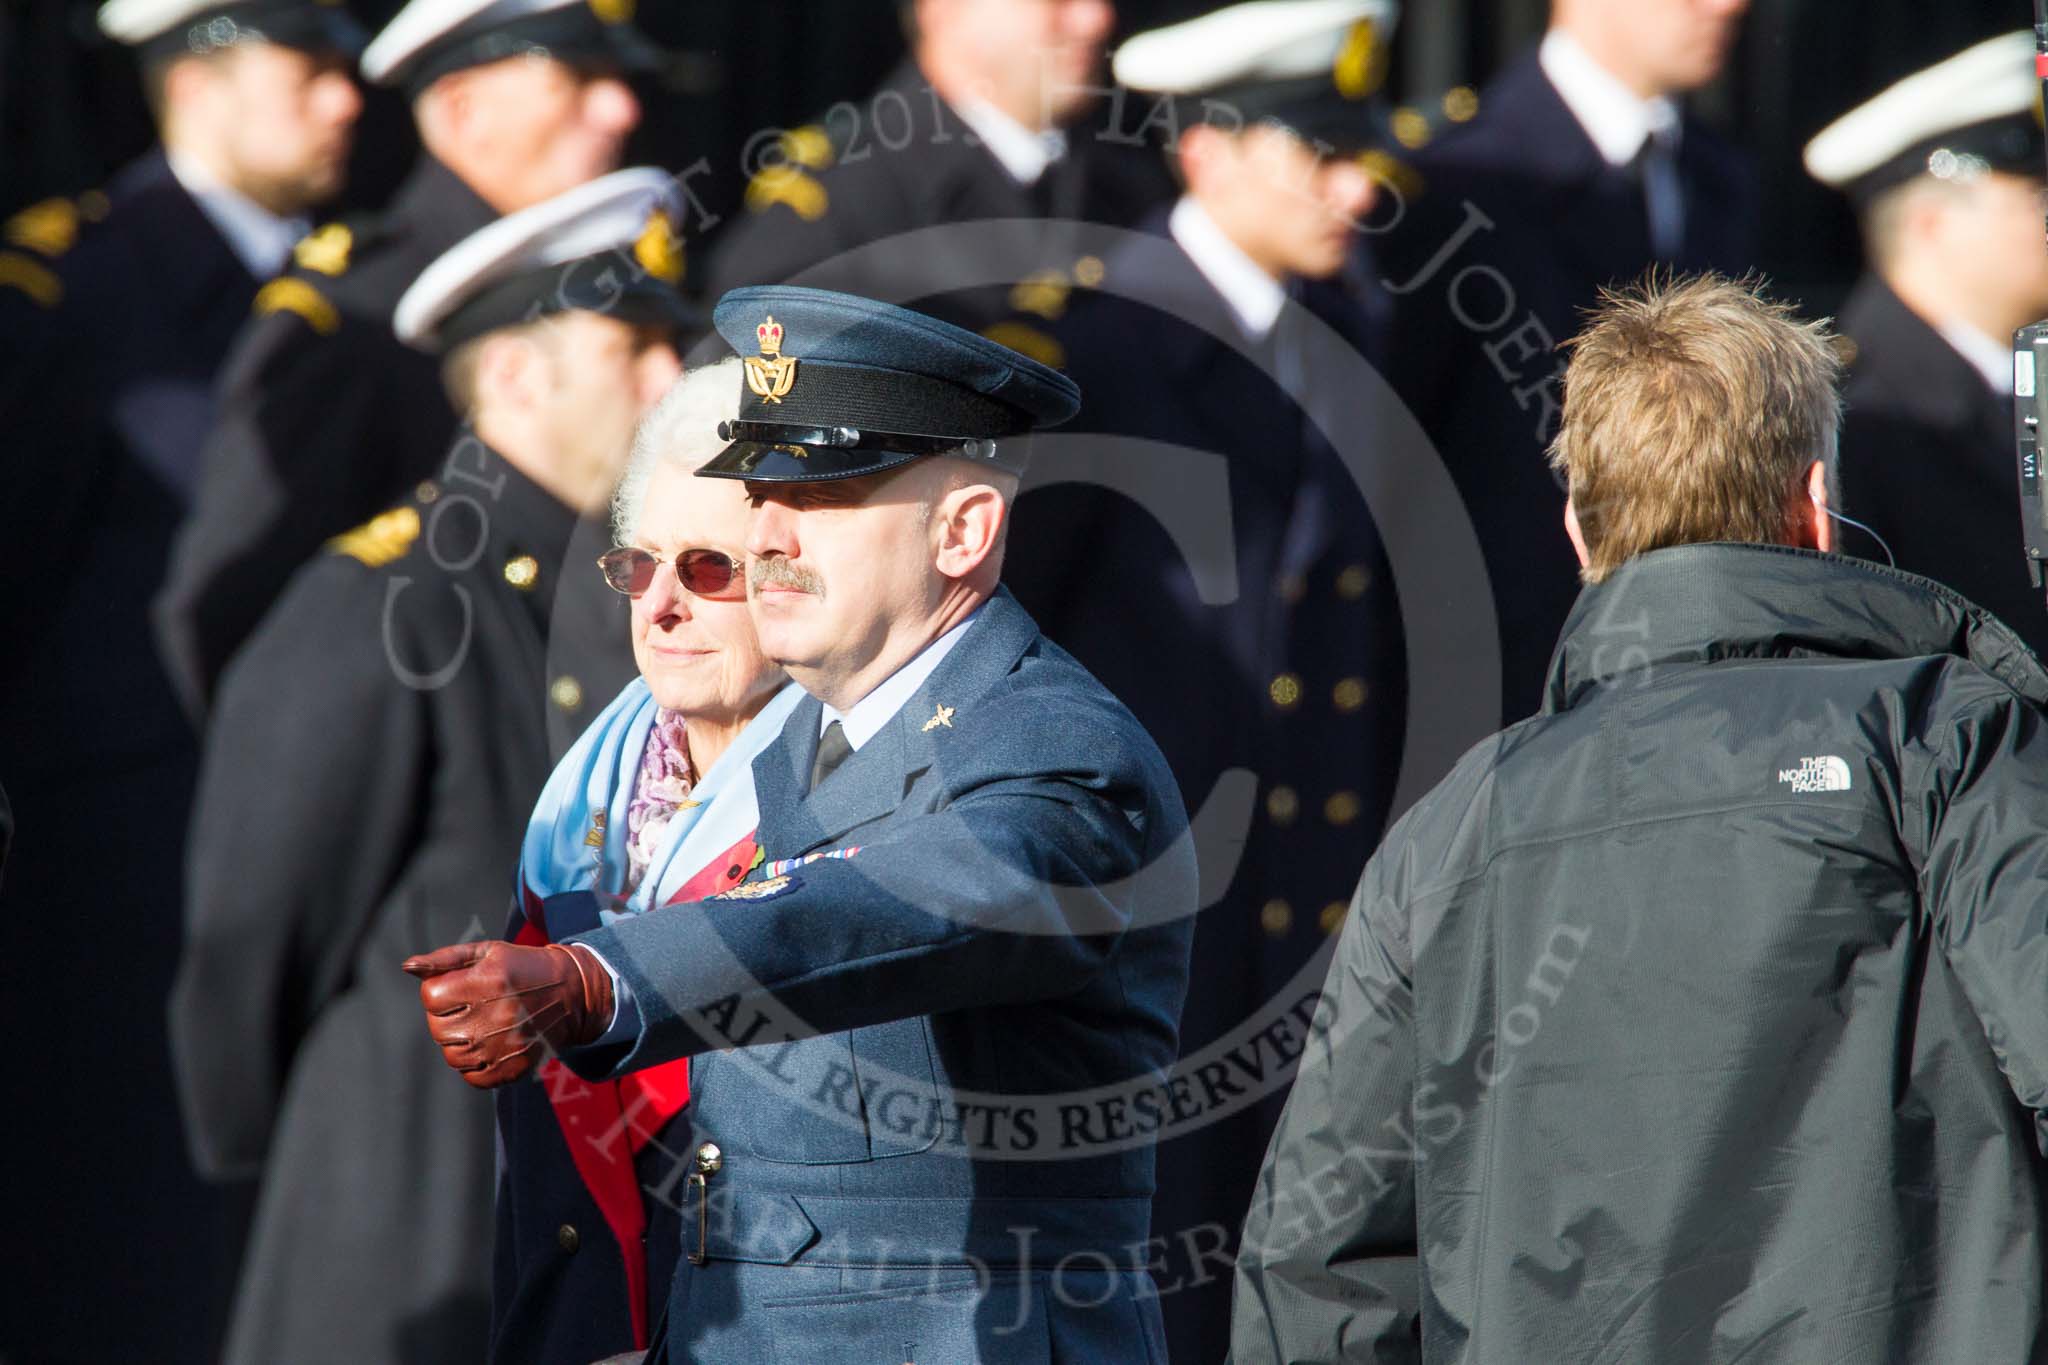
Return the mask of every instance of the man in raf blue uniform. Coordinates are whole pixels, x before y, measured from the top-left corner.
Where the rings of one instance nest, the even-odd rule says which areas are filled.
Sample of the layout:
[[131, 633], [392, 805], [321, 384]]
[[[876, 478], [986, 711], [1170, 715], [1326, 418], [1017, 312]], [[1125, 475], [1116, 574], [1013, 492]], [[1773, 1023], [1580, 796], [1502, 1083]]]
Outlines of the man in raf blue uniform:
[[770, 286], [727, 294], [714, 315], [720, 334], [748, 354], [748, 389], [727, 450], [701, 472], [745, 481], [757, 507], [748, 540], [750, 597], [764, 650], [812, 694], [755, 764], [764, 860], [747, 883], [701, 902], [663, 907], [546, 949], [465, 943], [407, 962], [448, 1063], [479, 1087], [519, 1079], [550, 1046], [592, 1078], [690, 1055], [698, 1148], [676, 1179], [687, 1255], [649, 1361], [785, 1359], [1163, 1361], [1147, 1241], [1156, 1133], [1186, 979], [1194, 869], [1180, 799], [1162, 757], [1122, 705], [1040, 632], [998, 582], [1009, 506], [1030, 430], [1071, 417], [1079, 397], [1071, 381], [991, 342], [907, 310], [822, 291]]
[[532, 206], [616, 168], [640, 107], [619, 73], [652, 60], [652, 49], [624, 22], [607, 22], [587, 0], [413, 0], [372, 40], [361, 61], [366, 80], [403, 90], [410, 101], [423, 152], [385, 212], [324, 224], [296, 247], [292, 271], [263, 288], [223, 371], [218, 419], [207, 441], [204, 475], [153, 614], [166, 662], [188, 712], [204, 714], [222, 672], [298, 568], [328, 539], [371, 516], [433, 474], [457, 425], [433, 360], [401, 344], [392, 332], [393, 308], [427, 265], [496, 217]]
[[[118, 1094], [119, 1122], [15, 1125], [14, 1169], [94, 1171], [89, 1196], [48, 1180], [21, 1181], [0, 1270], [14, 1302], [39, 1308], [0, 1325], [0, 1357], [40, 1360], [68, 1355], [74, 1343], [55, 1337], [93, 1319], [96, 1356], [209, 1361], [244, 1218], [239, 1199], [199, 1186], [185, 1161], [162, 1042], [162, 1012], [177, 954], [183, 823], [197, 764], [196, 747], [150, 639], [146, 603], [165, 575], [173, 535], [192, 498], [221, 364], [261, 282], [284, 266], [311, 210], [341, 189], [360, 99], [349, 72], [363, 36], [342, 10], [303, 0], [116, 0], [98, 11], [100, 30], [135, 56], [160, 142], [97, 190], [28, 207], [0, 228], [0, 425], [15, 495], [0, 510], [1, 764], [25, 829], [0, 914], [0, 944], [11, 961], [47, 960], [76, 950], [76, 926], [58, 910], [86, 879], [106, 900], [125, 947], [95, 968], [101, 1026], [14, 1060], [18, 1092], [49, 1113], [87, 1113]], [[7, 989], [0, 1017], [16, 1028], [63, 1008], [54, 978], [24, 973]], [[116, 1238], [128, 1250], [111, 1263], [104, 1250]]]
[[[1031, 490], [1019, 521], [1014, 589], [1044, 628], [1127, 703], [1163, 749], [1196, 820], [1202, 855], [1202, 905], [1182, 1033], [1184, 1057], [1250, 1032], [1315, 992], [1323, 973], [1303, 969], [1329, 942], [1389, 812], [1407, 711], [1402, 624], [1389, 567], [1353, 459], [1388, 462], [1392, 435], [1339, 413], [1376, 343], [1371, 321], [1341, 280], [1377, 191], [1360, 155], [1384, 135], [1386, 106], [1378, 96], [1397, 14], [1389, 0], [1261, 0], [1132, 37], [1115, 55], [1115, 75], [1138, 101], [1178, 111], [1173, 157], [1184, 196], [1106, 260], [1101, 290], [1080, 296], [1057, 331], [1085, 400], [1075, 428], [1162, 444], [1189, 474], [1205, 453], [1222, 465], [1235, 593], [1222, 603], [1203, 600], [1199, 544], [1183, 553], [1159, 504], [1095, 483], [1066, 483]], [[1268, 1090], [1162, 1139], [1155, 1230], [1167, 1247], [1162, 1306], [1175, 1361], [1219, 1359], [1229, 1315], [1228, 1257], [1290, 1073], [1282, 1058]], [[1233, 773], [1257, 778], [1248, 815], [1232, 802]], [[1140, 462], [1142, 450], [1105, 444], [1101, 459]]]

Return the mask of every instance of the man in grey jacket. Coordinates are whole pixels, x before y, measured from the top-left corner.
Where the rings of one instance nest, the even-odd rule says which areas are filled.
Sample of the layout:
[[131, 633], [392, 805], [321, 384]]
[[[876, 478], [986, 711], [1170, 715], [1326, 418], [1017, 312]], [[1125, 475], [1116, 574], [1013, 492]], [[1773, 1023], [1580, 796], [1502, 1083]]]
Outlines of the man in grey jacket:
[[1354, 898], [1311, 1046], [1257, 1186], [1238, 1263], [1233, 1346], [1237, 1361], [2024, 1360], [2044, 1352], [2044, 1134], [2048, 1134], [2048, 797], [2047, 672], [1998, 620], [1931, 582], [1830, 553], [1837, 363], [1828, 336], [1741, 286], [1707, 277], [1612, 298], [1575, 346], [1554, 460], [1569, 477], [1568, 525], [1588, 582], [1564, 631], [1540, 714], [1481, 744], [1390, 833]]

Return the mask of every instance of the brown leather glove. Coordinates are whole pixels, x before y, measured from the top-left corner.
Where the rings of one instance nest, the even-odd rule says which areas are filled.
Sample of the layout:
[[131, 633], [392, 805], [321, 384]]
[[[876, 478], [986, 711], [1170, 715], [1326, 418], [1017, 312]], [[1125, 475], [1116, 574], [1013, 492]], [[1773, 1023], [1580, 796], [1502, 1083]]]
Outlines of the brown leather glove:
[[514, 1081], [533, 1069], [547, 1054], [593, 1041], [609, 1026], [614, 1008], [612, 981], [602, 962], [582, 945], [519, 946], [500, 941], [478, 941], [445, 947], [406, 959], [402, 969], [421, 979], [420, 993], [431, 1033], [449, 1063], [473, 1087], [488, 1089]]

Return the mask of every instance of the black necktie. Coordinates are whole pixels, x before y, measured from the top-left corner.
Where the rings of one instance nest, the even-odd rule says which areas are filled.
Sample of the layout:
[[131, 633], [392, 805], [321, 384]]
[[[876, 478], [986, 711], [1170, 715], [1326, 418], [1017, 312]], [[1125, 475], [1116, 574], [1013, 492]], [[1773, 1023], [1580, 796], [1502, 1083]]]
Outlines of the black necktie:
[[1676, 156], [1677, 132], [1673, 129], [1654, 132], [1647, 138], [1631, 166], [1641, 188], [1652, 254], [1659, 261], [1675, 260], [1683, 246], [1685, 205]]
[[854, 750], [847, 739], [840, 721], [832, 719], [821, 736], [811, 772], [810, 789], [814, 791]]

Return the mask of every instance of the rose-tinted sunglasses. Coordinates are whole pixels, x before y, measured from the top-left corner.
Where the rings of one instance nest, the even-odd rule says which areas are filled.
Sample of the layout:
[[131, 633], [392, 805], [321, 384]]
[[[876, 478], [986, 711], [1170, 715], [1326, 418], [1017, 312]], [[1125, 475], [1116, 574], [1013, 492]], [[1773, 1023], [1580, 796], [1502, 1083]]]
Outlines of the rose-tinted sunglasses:
[[[713, 597], [727, 593], [741, 576], [734, 560], [724, 553], [712, 549], [694, 548], [681, 551], [673, 560], [680, 583], [686, 590], [699, 597]], [[637, 547], [619, 547], [599, 556], [598, 563], [609, 586], [620, 593], [637, 598], [650, 587], [657, 567], [665, 561], [661, 556]]]

